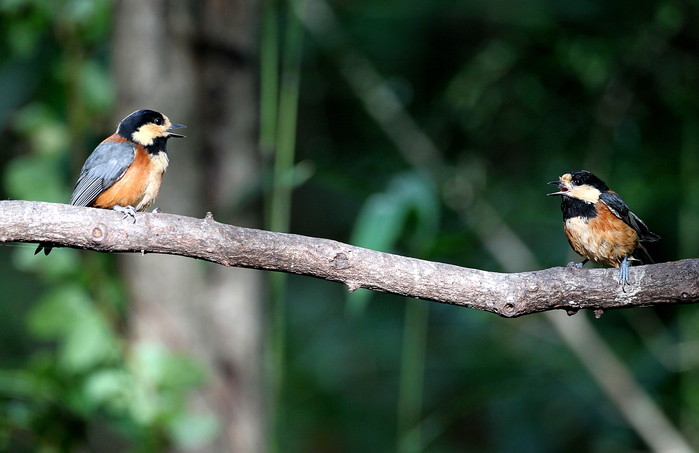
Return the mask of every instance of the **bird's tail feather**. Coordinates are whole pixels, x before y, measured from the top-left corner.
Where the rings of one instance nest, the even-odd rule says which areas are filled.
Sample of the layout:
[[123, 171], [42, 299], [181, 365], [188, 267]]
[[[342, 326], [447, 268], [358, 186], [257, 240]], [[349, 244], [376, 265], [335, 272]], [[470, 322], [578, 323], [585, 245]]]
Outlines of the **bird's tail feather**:
[[44, 254], [48, 256], [52, 249], [52, 247], [47, 243], [39, 243], [38, 247], [37, 248], [34, 253], [34, 256], [43, 250]]
[[643, 245], [639, 243], [639, 245], [637, 249], [633, 252], [634, 257], [641, 261], [644, 264], [654, 264], [654, 262], [647, 250]]

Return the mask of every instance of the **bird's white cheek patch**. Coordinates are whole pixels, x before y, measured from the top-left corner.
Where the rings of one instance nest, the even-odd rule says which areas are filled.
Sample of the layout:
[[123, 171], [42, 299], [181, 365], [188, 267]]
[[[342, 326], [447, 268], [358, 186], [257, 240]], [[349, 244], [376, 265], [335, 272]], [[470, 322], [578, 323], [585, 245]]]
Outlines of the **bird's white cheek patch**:
[[140, 143], [144, 146], [151, 146], [156, 138], [168, 136], [167, 135], [166, 127], [157, 125], [152, 123], [149, 123], [142, 126], [136, 131], [132, 134], [132, 138], [136, 143]]
[[596, 203], [599, 199], [601, 192], [597, 189], [591, 186], [587, 185], [583, 185], [581, 186], [576, 186], [569, 189], [567, 196], [591, 203]]

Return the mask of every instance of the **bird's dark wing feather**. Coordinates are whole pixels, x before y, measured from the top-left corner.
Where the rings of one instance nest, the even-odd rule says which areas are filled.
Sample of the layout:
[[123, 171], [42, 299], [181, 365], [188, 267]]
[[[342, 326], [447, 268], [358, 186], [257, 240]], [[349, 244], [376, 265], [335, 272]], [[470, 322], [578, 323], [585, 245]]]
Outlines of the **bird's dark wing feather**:
[[70, 200], [70, 204], [80, 206], [90, 206], [98, 196], [121, 178], [134, 160], [135, 152], [135, 146], [128, 142], [105, 141], [96, 147], [84, 164]]
[[609, 208], [612, 213], [623, 221], [637, 232], [639, 241], [648, 242], [654, 242], [660, 239], [660, 236], [651, 232], [643, 221], [632, 212], [629, 209], [621, 197], [615, 192], [607, 191], [609, 192], [603, 192], [600, 196], [600, 200]]

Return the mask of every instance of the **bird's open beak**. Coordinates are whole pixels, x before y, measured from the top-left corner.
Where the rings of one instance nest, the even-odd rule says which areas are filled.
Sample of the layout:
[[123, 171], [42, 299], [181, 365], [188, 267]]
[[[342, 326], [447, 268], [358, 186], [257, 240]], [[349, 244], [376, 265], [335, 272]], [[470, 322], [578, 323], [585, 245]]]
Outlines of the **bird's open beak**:
[[168, 129], [168, 137], [183, 138], [186, 136], [180, 134], [169, 132], [173, 129], [183, 128], [187, 127], [184, 125], [175, 123], [171, 123], [170, 127]]
[[556, 180], [558, 181], [552, 181], [547, 183], [547, 184], [556, 185], [561, 189], [557, 192], [555, 192], [547, 194], [549, 196], [556, 196], [561, 195], [561, 196], [565, 194], [566, 190], [563, 186], [560, 181]]

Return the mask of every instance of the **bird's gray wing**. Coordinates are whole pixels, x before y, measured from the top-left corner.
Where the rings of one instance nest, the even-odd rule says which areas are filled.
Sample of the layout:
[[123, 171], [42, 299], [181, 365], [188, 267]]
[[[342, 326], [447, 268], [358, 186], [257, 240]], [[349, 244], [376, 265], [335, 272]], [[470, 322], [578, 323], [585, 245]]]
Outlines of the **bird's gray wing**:
[[135, 145], [128, 142], [104, 141], [95, 148], [84, 164], [70, 200], [70, 204], [78, 206], [90, 206], [100, 194], [109, 188], [123, 176], [135, 158]]

